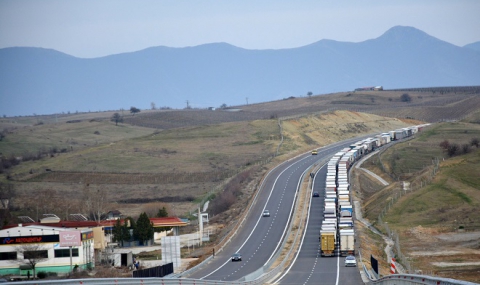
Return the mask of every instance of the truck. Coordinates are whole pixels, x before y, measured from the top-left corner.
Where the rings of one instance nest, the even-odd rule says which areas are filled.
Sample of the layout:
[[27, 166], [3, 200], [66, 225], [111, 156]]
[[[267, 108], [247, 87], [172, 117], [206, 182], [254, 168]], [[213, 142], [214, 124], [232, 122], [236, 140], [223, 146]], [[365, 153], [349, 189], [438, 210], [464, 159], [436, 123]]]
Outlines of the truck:
[[336, 233], [336, 231], [328, 230], [321, 230], [320, 233], [320, 239], [321, 255], [322, 257], [329, 256], [335, 256]]
[[355, 253], [355, 249], [354, 244], [355, 240], [354, 231], [353, 229], [340, 229], [340, 256], [354, 255]]

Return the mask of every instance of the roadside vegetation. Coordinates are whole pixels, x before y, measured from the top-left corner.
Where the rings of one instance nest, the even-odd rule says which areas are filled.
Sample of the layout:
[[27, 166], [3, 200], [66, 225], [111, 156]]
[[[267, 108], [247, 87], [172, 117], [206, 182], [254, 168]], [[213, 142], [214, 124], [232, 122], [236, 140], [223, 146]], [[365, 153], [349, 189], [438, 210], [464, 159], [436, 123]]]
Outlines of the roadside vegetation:
[[[364, 165], [393, 184], [385, 188], [366, 176], [357, 177], [363, 186], [359, 194], [364, 199], [365, 216], [375, 223], [387, 204], [401, 188], [400, 182], [408, 180], [415, 189], [437, 185], [457, 201], [462, 209], [475, 209], [478, 201], [472, 189], [478, 189], [478, 181], [467, 178], [474, 173], [478, 149], [471, 139], [480, 137], [480, 104], [479, 89], [419, 90], [345, 92], [319, 96], [293, 97], [273, 102], [228, 108], [220, 110], [139, 110], [133, 113], [126, 110], [92, 113], [6, 118], [0, 118], [0, 193], [3, 201], [8, 201], [9, 211], [2, 211], [2, 224], [18, 222], [17, 216], [31, 216], [35, 221], [52, 212], [65, 220], [73, 213], [82, 213], [93, 219], [100, 219], [107, 211], [118, 210], [124, 215], [136, 220], [143, 212], [152, 218], [161, 207], [166, 207], [171, 215], [194, 219], [193, 214], [209, 200], [210, 223], [216, 228], [210, 242], [204, 243], [204, 249], [197, 249], [188, 254], [201, 257], [210, 253], [213, 245], [228, 236], [255, 192], [264, 174], [275, 165], [293, 156], [348, 138], [377, 133], [417, 124], [422, 120], [430, 122], [465, 119], [465, 123], [447, 123], [427, 129], [414, 139], [387, 150], [380, 156], [376, 156]], [[459, 146], [452, 156], [439, 145], [447, 140], [449, 146]], [[392, 223], [396, 220], [407, 222], [390, 214], [398, 211], [393, 207], [383, 219]], [[410, 207], [420, 214], [437, 214], [414, 204]], [[435, 164], [440, 164], [440, 172], [432, 178], [430, 174]], [[451, 168], [453, 179], [440, 177]], [[85, 205], [95, 200], [105, 202], [93, 207]], [[398, 231], [414, 226], [399, 223]], [[377, 237], [372, 236], [367, 242], [382, 243]], [[472, 210], [466, 210], [463, 216], [477, 214]], [[464, 152], [464, 144], [470, 144], [469, 152]], [[451, 209], [447, 208], [445, 216], [450, 219]], [[473, 162], [463, 168], [464, 160]], [[402, 99], [402, 94], [408, 94], [409, 100]], [[414, 219], [412, 214], [412, 224], [423, 222]], [[469, 229], [465, 222], [462, 229]]]
[[[480, 257], [480, 177], [480, 149], [476, 146], [480, 133], [480, 126], [476, 124], [456, 122], [436, 124], [419, 133], [414, 139], [394, 145], [366, 162], [361, 166], [379, 174], [392, 184], [386, 187], [380, 186], [373, 181], [369, 183], [361, 183], [360, 194], [363, 199], [364, 215], [379, 229], [387, 233], [384, 222], [388, 224], [388, 229], [394, 231], [398, 236], [401, 252], [394, 252], [398, 255], [406, 256], [407, 260], [398, 260], [411, 266], [411, 270], [444, 277], [460, 279], [479, 283], [478, 269]], [[451, 153], [446, 145], [468, 145], [468, 151], [463, 151], [460, 147], [458, 152]], [[369, 181], [364, 176], [362, 182]], [[383, 216], [380, 223], [379, 216]]]

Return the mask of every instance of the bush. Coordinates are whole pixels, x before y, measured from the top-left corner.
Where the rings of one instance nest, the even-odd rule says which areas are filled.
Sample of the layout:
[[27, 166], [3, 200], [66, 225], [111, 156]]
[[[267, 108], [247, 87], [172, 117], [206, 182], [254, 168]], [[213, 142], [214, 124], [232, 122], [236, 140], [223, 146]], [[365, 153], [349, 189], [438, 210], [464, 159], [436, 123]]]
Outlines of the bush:
[[443, 141], [438, 145], [444, 150], [447, 150], [449, 148], [450, 144], [448, 140], [445, 140]]
[[478, 138], [473, 138], [470, 143], [471, 145], [472, 146], [476, 146], [474, 147], [478, 148], [480, 143]]
[[471, 146], [468, 144], [463, 144], [462, 146], [462, 150], [463, 154], [466, 154], [471, 152]]
[[400, 100], [403, 102], [411, 102], [412, 100], [411, 96], [407, 93], [405, 93], [401, 95]]
[[42, 271], [41, 271], [37, 273], [37, 277], [40, 279], [43, 279], [47, 277], [47, 273]]
[[448, 147], [447, 152], [448, 156], [451, 157], [455, 156], [458, 152], [460, 149], [459, 145], [457, 144], [452, 144]]

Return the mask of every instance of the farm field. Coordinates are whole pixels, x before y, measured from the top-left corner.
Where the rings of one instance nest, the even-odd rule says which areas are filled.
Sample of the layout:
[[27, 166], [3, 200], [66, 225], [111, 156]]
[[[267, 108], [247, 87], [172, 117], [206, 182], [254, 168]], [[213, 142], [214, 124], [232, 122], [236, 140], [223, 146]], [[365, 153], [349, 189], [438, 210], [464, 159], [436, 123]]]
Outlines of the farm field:
[[[0, 141], [0, 158], [12, 164], [0, 169], [0, 189], [3, 195], [10, 195], [10, 214], [2, 214], [0, 222], [18, 222], [17, 216], [26, 215], [38, 220], [45, 213], [53, 213], [66, 220], [71, 213], [90, 213], [84, 203], [89, 199], [106, 198], [105, 211], [118, 210], [124, 215], [136, 217], [144, 211], [152, 216], [164, 205], [172, 215], [193, 219], [192, 213], [207, 200], [215, 201], [231, 182], [247, 173], [251, 175], [233, 187], [237, 190], [234, 203], [220, 212], [209, 209], [214, 215], [211, 220], [219, 230], [211, 240], [224, 237], [233, 226], [267, 170], [288, 158], [343, 139], [382, 132], [426, 122], [455, 121], [439, 124], [424, 131], [414, 139], [391, 148], [363, 165], [392, 183], [389, 187], [383, 187], [368, 177], [358, 176], [357, 180], [362, 187], [357, 193], [363, 200], [365, 216], [375, 223], [387, 204], [401, 188], [400, 181], [409, 181], [413, 187], [422, 186], [412, 196], [427, 188], [423, 204], [436, 197], [435, 187], [441, 187], [443, 192], [458, 200], [458, 206], [466, 211], [461, 216], [475, 216], [478, 200], [474, 194], [479, 182], [463, 178], [462, 174], [479, 170], [473, 153], [439, 161], [441, 170], [433, 180], [428, 178], [433, 161], [446, 156], [438, 144], [444, 140], [462, 144], [480, 133], [480, 88], [459, 89], [422, 89], [416, 90], [347, 92], [318, 96], [294, 98], [259, 104], [232, 107], [228, 110], [144, 110], [134, 115], [120, 111], [124, 120], [116, 125], [110, 119], [115, 111], [106, 112], [7, 118], [0, 118], [0, 129], [3, 135]], [[466, 220], [462, 225], [448, 220], [459, 212], [444, 206], [439, 213], [421, 204], [401, 204], [408, 195], [399, 199], [383, 218], [390, 225], [397, 223], [401, 242], [404, 253], [409, 252], [409, 238], [428, 231], [438, 223], [444, 223], [450, 231], [434, 229], [431, 233], [438, 234], [437, 241], [441, 242], [461, 230], [470, 231], [470, 226], [477, 227], [477, 220]], [[436, 257], [434, 264], [424, 265], [425, 259], [411, 256], [412, 267], [447, 276], [459, 266], [439, 266], [442, 257]], [[376, 244], [374, 254], [382, 254], [382, 241], [366, 232], [362, 239], [367, 244]], [[457, 161], [447, 169], [453, 169], [469, 161], [473, 162], [458, 169], [442, 180], [449, 162]], [[445, 216], [446, 222], [425, 218], [425, 215]], [[466, 279], [474, 276], [475, 268], [464, 268]], [[401, 219], [403, 207], [409, 208], [408, 220]], [[399, 98], [407, 92], [412, 101], [404, 102]]]
[[[123, 124], [116, 125], [108, 119], [81, 119], [76, 123], [41, 124], [34, 126], [17, 128], [9, 132], [2, 144], [1, 152], [8, 155], [19, 141], [24, 141], [31, 149], [49, 143], [60, 141], [66, 136], [82, 142], [64, 152], [50, 153], [40, 159], [25, 161], [7, 170], [9, 180], [2, 178], [15, 188], [17, 196], [14, 203], [17, 215], [24, 215], [41, 218], [42, 212], [55, 213], [65, 219], [68, 213], [85, 211], [79, 203], [90, 191], [99, 191], [105, 194], [109, 203], [107, 210], [119, 210], [125, 215], [132, 216], [139, 215], [147, 204], [158, 203], [168, 204], [172, 214], [182, 217], [197, 209], [197, 204], [219, 191], [227, 181], [243, 170], [256, 165], [265, 165], [260, 170], [259, 175], [273, 164], [293, 155], [343, 139], [359, 135], [407, 126], [410, 124], [400, 120], [359, 113], [337, 111], [333, 113], [320, 114], [282, 120], [282, 135], [277, 119], [230, 122], [218, 124], [160, 130]], [[36, 193], [40, 193], [49, 198], [34, 200], [28, 198]], [[70, 203], [59, 203], [66, 194], [73, 199]], [[22, 156], [21, 148], [9, 155]], [[42, 211], [37, 211], [38, 205], [42, 205]]]

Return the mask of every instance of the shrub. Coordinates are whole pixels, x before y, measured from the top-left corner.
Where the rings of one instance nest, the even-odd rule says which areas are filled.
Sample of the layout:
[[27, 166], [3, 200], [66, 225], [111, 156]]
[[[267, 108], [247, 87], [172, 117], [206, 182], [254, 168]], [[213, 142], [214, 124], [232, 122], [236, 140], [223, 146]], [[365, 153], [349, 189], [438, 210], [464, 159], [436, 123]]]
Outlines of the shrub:
[[460, 149], [459, 145], [457, 144], [453, 144], [449, 145], [449, 146], [447, 150], [447, 153], [449, 157], [452, 157], [456, 155]]
[[411, 96], [407, 93], [405, 93], [400, 96], [400, 100], [403, 102], [411, 102], [412, 100]]
[[42, 271], [41, 271], [37, 273], [37, 277], [40, 279], [43, 279], [47, 277], [47, 273]]
[[476, 146], [474, 147], [478, 148], [480, 143], [478, 138], [473, 138], [470, 143], [471, 146]]
[[444, 150], [447, 150], [449, 148], [450, 144], [448, 140], [445, 140], [443, 141], [438, 145]]

